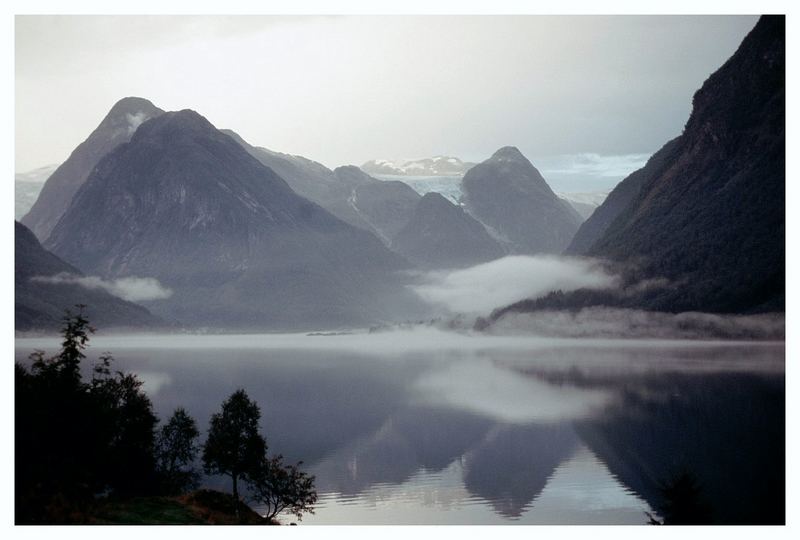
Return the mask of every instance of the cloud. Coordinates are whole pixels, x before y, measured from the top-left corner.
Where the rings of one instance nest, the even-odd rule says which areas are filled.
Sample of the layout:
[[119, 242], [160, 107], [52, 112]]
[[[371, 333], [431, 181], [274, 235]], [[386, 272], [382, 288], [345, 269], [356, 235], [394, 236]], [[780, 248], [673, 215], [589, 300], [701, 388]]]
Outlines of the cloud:
[[172, 290], [161, 285], [159, 281], [153, 278], [126, 277], [110, 281], [94, 276], [83, 276], [66, 273], [60, 273], [52, 276], [33, 276], [31, 281], [50, 284], [66, 284], [77, 285], [92, 290], [103, 290], [122, 299], [134, 302], [169, 298], [172, 294]]
[[411, 287], [423, 300], [452, 312], [465, 314], [488, 313], [496, 308], [505, 306], [524, 299], [541, 296], [555, 290], [569, 291], [581, 288], [599, 289], [612, 287], [617, 284], [617, 279], [603, 270], [597, 262], [590, 259], [553, 256], [509, 256], [491, 262], [460, 270], [450, 271], [435, 271], [422, 275], [420, 283]]

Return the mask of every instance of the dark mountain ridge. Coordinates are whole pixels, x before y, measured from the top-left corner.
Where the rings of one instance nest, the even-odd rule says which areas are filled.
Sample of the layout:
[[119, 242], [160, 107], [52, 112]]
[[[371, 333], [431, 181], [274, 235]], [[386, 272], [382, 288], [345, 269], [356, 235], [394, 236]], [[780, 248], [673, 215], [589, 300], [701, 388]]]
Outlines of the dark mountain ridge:
[[660, 310], [697, 310], [727, 312], [784, 309], [785, 271], [785, 17], [767, 16], [761, 18], [736, 52], [694, 95], [692, 114], [670, 158], [657, 174], [649, 175], [638, 194], [586, 254], [622, 261], [635, 260], [645, 274], [670, 279], [674, 285], [652, 300], [648, 307]]
[[569, 255], [585, 255], [605, 233], [617, 217], [625, 211], [639, 194], [643, 185], [647, 183], [649, 179], [661, 173], [664, 167], [671, 162], [679, 145], [679, 137], [669, 142], [651, 157], [643, 168], [633, 172], [616, 186], [600, 206], [596, 208], [580, 227], [565, 251]]

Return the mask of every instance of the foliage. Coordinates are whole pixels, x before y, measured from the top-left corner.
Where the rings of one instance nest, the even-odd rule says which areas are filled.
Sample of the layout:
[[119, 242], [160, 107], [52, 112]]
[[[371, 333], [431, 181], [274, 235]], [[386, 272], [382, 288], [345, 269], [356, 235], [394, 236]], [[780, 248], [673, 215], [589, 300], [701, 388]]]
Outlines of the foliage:
[[232, 480], [233, 495], [238, 501], [239, 497], [238, 481], [256, 472], [267, 449], [266, 441], [257, 429], [261, 414], [258, 405], [248, 397], [244, 389], [239, 389], [223, 402], [221, 412], [212, 415], [208, 436], [203, 448], [203, 462], [205, 472], [209, 474], [220, 474], [230, 476]]
[[181, 493], [197, 487], [199, 480], [199, 474], [192, 466], [198, 452], [198, 444], [199, 432], [195, 420], [182, 408], [177, 408], [167, 423], [159, 429], [156, 440], [156, 455], [157, 469], [162, 479], [165, 491], [169, 493]]
[[300, 462], [295, 465], [284, 465], [282, 456], [278, 455], [271, 458], [265, 456], [256, 473], [250, 477], [248, 484], [251, 490], [251, 499], [266, 506], [266, 518], [271, 520], [280, 513], [285, 511], [301, 520], [304, 513], [313, 513], [313, 506], [317, 500], [317, 494], [314, 488], [314, 477], [299, 470]]
[[105, 354], [94, 368], [90, 382], [83, 382], [81, 374], [81, 363], [85, 358], [84, 350], [93, 330], [78, 304], [78, 314], [68, 312], [64, 318], [62, 349], [56, 356], [47, 359], [42, 351], [32, 353], [30, 370], [19, 364], [15, 365], [15, 402], [16, 514], [18, 523], [68, 522], [88, 505], [98, 493], [125, 495], [147, 492], [156, 484], [153, 454], [155, 418], [150, 400], [141, 390], [142, 382], [134, 375], [111, 371], [112, 356]]

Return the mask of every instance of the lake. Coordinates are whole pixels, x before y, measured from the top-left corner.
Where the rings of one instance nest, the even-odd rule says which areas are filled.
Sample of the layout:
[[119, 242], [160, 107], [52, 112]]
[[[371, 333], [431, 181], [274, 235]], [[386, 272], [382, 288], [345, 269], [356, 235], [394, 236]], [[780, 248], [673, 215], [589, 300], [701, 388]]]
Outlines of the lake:
[[[645, 524], [668, 499], [661, 487], [687, 474], [698, 487], [697, 499], [714, 523], [784, 523], [785, 427], [784, 344], [681, 341], [588, 340], [477, 336], [423, 329], [411, 331], [343, 335], [97, 336], [91, 341], [90, 360], [106, 350], [114, 353], [116, 368], [139, 373], [161, 419], [166, 418], [176, 406], [185, 406], [204, 432], [210, 416], [230, 393], [241, 387], [262, 406], [262, 428], [272, 452], [279, 452], [315, 475], [320, 498], [315, 514], [304, 517], [301, 524]], [[32, 349], [58, 350], [57, 338], [17, 338], [16, 360], [24, 360]], [[206, 486], [231, 489], [222, 478], [205, 478]]]

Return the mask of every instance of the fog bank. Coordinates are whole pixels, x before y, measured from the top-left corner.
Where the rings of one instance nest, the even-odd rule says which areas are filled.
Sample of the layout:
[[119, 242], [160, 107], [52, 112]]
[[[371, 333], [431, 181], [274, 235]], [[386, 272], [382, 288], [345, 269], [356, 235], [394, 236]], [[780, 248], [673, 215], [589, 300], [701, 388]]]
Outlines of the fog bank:
[[518, 301], [544, 295], [555, 290], [570, 291], [582, 288], [595, 289], [609, 288], [616, 285], [617, 279], [602, 268], [598, 262], [590, 259], [565, 257], [550, 255], [531, 256], [509, 256], [465, 269], [446, 271], [433, 271], [421, 275], [420, 282], [412, 288], [422, 299], [436, 307], [450, 313], [473, 314], [487, 314], [494, 309], [506, 306]]

